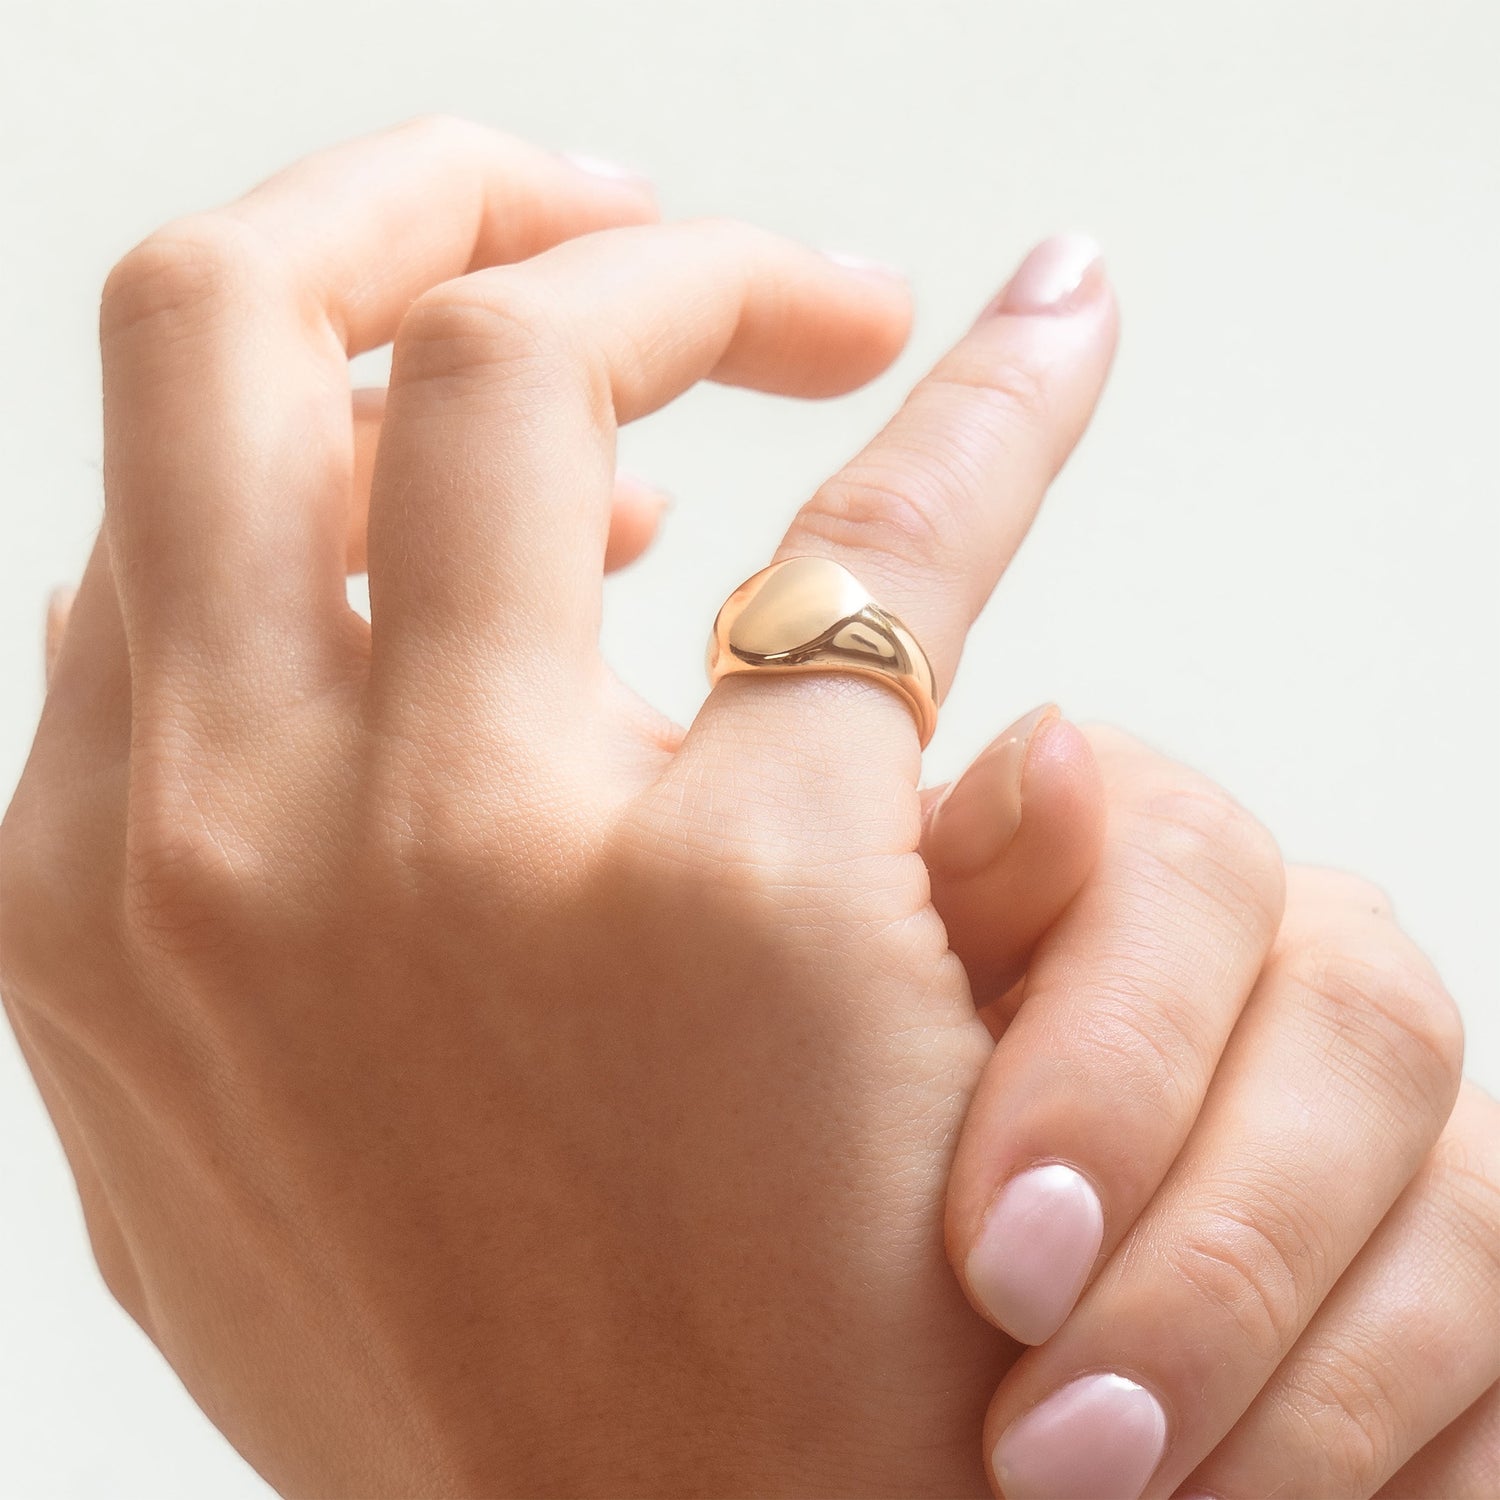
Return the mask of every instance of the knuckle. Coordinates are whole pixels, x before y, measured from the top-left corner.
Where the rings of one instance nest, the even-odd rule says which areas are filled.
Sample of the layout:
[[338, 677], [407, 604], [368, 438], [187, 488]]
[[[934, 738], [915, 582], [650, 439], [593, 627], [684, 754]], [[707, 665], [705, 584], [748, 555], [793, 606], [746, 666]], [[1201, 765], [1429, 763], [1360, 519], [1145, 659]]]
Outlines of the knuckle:
[[1091, 994], [1091, 1003], [1078, 1021], [1064, 1066], [1077, 1069], [1086, 1080], [1109, 1079], [1118, 1097], [1137, 1101], [1157, 1111], [1174, 1135], [1185, 1120], [1191, 1118], [1215, 1057], [1213, 1039], [1196, 1008], [1179, 990], [1175, 980], [1161, 980], [1134, 955], [1122, 955], [1110, 978]]
[[499, 377], [511, 384], [529, 377], [547, 387], [558, 368], [582, 352], [577, 339], [566, 326], [555, 303], [529, 284], [520, 273], [506, 271], [456, 279], [424, 292], [408, 309], [397, 332], [393, 360], [394, 377], [405, 383], [440, 383], [461, 389]]
[[138, 327], [172, 319], [203, 320], [265, 294], [280, 284], [281, 271], [263, 239], [247, 222], [225, 211], [188, 216], [163, 226], [127, 253], [107, 276], [101, 299], [101, 337], [107, 340]]
[[955, 485], [943, 457], [909, 452], [884, 454], [878, 462], [854, 463], [823, 485], [797, 518], [798, 531], [838, 548], [885, 556], [907, 571], [915, 560], [940, 567], [954, 555], [957, 542], [952, 514]]
[[430, 344], [443, 346], [478, 339], [526, 345], [545, 343], [552, 334], [556, 321], [539, 296], [529, 293], [521, 277], [499, 271], [485, 275], [456, 278], [438, 285], [421, 294], [408, 309], [398, 331], [398, 340], [406, 346]]
[[1331, 1493], [1366, 1493], [1378, 1477], [1391, 1471], [1399, 1457], [1390, 1415], [1410, 1405], [1410, 1398], [1400, 1390], [1385, 1348], [1361, 1338], [1339, 1348], [1327, 1348], [1292, 1363], [1278, 1401], [1288, 1418], [1309, 1437], [1320, 1456], [1324, 1479]]
[[986, 499], [994, 490], [994, 464], [1021, 426], [1050, 430], [1049, 393], [1040, 377], [1020, 365], [1003, 365], [972, 373], [951, 365], [928, 376], [912, 394], [899, 417], [872, 446], [823, 485], [798, 517], [796, 530], [835, 546], [891, 558], [898, 572], [909, 571], [913, 561], [948, 571], [961, 580], [972, 574], [973, 550], [1004, 545], [987, 513]]
[[1377, 929], [1355, 933], [1328, 932], [1302, 940], [1288, 960], [1297, 985], [1314, 999], [1323, 1025], [1338, 1045], [1332, 1050], [1346, 1059], [1358, 1059], [1385, 1086], [1395, 1085], [1409, 1102], [1446, 1117], [1461, 1082], [1464, 1050], [1463, 1024], [1456, 1005], [1425, 958], [1398, 932]]
[[928, 392], [957, 396], [969, 421], [982, 423], [1002, 438], [1019, 429], [1048, 434], [1054, 427], [1054, 399], [1050, 385], [1040, 370], [1015, 360], [990, 358], [979, 368], [971, 368], [949, 361], [939, 366], [925, 381]]
[[1138, 819], [1136, 841], [1144, 853], [1178, 880], [1198, 889], [1213, 902], [1242, 912], [1254, 930], [1269, 936], [1280, 920], [1285, 890], [1284, 868], [1279, 848], [1266, 828], [1229, 794], [1206, 780], [1184, 778], [1171, 781], [1147, 792], [1136, 809]]
[[1168, 1270], [1215, 1323], [1227, 1323], [1255, 1360], [1269, 1370], [1277, 1364], [1304, 1323], [1301, 1286], [1308, 1245], [1287, 1215], [1261, 1208], [1251, 1212], [1226, 1206], [1204, 1212], [1162, 1248]]
[[204, 829], [191, 830], [181, 827], [169, 831], [158, 829], [136, 840], [126, 862], [125, 907], [134, 934], [150, 948], [181, 956], [219, 946], [220, 927], [233, 904], [235, 877], [217, 844]]
[[122, 903], [127, 935], [136, 948], [154, 960], [193, 962], [223, 956], [263, 926], [265, 899], [270, 886], [264, 857], [222, 813], [205, 811], [192, 796], [158, 787], [142, 788], [139, 777], [131, 792], [127, 817]]

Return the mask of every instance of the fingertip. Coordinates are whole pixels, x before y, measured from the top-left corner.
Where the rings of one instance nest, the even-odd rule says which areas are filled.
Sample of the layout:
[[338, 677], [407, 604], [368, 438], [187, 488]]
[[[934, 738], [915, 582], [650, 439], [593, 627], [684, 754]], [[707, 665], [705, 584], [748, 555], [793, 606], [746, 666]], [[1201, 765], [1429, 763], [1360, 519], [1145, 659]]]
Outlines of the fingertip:
[[1065, 834], [1058, 852], [1076, 874], [1073, 889], [1080, 885], [1102, 848], [1107, 803], [1101, 769], [1088, 738], [1078, 726], [1059, 715], [1041, 724], [1028, 750], [1023, 777], [1023, 808], [1056, 836]]
[[1028, 253], [987, 310], [996, 314], [1014, 316], [1065, 315], [1096, 294], [1105, 282], [1102, 252], [1094, 238], [1079, 234], [1058, 234], [1041, 241]]
[[835, 395], [858, 387], [886, 370], [905, 348], [910, 338], [914, 317], [914, 298], [909, 280], [901, 270], [883, 261], [839, 251], [824, 249], [821, 257], [839, 269], [845, 299], [844, 316], [853, 323], [855, 334], [844, 369], [830, 393]]
[[632, 167], [590, 154], [571, 151], [560, 153], [564, 161], [591, 180], [591, 186], [604, 186], [607, 191], [627, 194], [638, 202], [641, 212], [634, 216], [637, 222], [654, 222], [660, 219], [660, 195], [654, 181], [644, 173]]
[[653, 543], [659, 530], [662, 518], [671, 505], [671, 496], [637, 476], [622, 471], [617, 473], [614, 487], [608, 539], [603, 567], [605, 572], [614, 572], [637, 560]]
[[1053, 390], [1053, 411], [1059, 443], [1054, 454], [1054, 467], [1060, 467], [1081, 436], [1101, 393], [1118, 343], [1119, 311], [1108, 269], [1097, 243], [1085, 235], [1061, 234], [1042, 241], [1032, 249], [976, 319], [967, 337], [950, 356], [963, 362], [976, 355], [981, 365], [1001, 348], [1007, 360], [1030, 371]]

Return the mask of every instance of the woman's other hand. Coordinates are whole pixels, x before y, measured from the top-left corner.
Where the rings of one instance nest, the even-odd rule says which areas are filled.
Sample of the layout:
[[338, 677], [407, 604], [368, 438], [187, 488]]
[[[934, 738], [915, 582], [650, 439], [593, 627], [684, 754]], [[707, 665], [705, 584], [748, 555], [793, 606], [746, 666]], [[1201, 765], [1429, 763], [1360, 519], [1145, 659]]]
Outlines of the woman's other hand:
[[[1115, 732], [1092, 733], [1109, 807], [1100, 862], [1009, 993], [975, 987], [1002, 1032], [965, 1125], [949, 1191], [950, 1254], [975, 1307], [1032, 1349], [1001, 1382], [984, 1426], [997, 1489], [1009, 1500], [1187, 1495], [1485, 1499], [1500, 1487], [1500, 1108], [1472, 1084], [1460, 1089], [1461, 1029], [1454, 1004], [1377, 889], [1346, 874], [1283, 866], [1270, 835], [1217, 787]], [[981, 825], [988, 793], [982, 764], [948, 799]], [[927, 834], [928, 860], [939, 866], [962, 834], [938, 820]]]

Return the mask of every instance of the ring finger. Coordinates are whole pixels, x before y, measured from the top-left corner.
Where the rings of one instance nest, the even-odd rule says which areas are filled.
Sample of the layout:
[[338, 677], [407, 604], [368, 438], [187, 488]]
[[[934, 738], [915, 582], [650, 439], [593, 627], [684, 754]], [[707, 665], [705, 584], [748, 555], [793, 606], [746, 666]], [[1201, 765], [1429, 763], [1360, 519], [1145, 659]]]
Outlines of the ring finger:
[[[1043, 495], [1088, 423], [1114, 353], [1116, 310], [1097, 245], [1067, 234], [1039, 244], [966, 334], [916, 387], [884, 430], [801, 507], [774, 559], [808, 556], [832, 560], [851, 571], [880, 607], [897, 615], [926, 651], [941, 700], [952, 681], [967, 632], [1026, 533]], [[914, 786], [917, 758], [911, 718], [897, 694], [862, 677], [824, 672], [788, 675], [747, 672], [722, 677], [689, 732], [679, 766], [690, 774], [702, 763], [713, 785], [727, 749], [738, 768], [758, 758], [776, 785], [788, 784], [788, 762], [801, 764], [803, 776], [841, 787], [851, 827], [885, 841], [889, 826], [865, 816], [870, 805], [891, 803], [892, 774]], [[783, 805], [799, 828], [806, 826], [805, 801], [792, 796]]]

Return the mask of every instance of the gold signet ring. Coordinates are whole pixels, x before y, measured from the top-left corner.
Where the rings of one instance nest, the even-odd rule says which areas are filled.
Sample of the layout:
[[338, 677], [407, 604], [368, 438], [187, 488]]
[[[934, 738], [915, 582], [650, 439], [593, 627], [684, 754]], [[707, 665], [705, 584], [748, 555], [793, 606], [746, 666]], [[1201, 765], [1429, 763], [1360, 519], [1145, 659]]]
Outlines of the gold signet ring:
[[897, 617], [880, 607], [852, 573], [831, 559], [801, 555], [766, 567], [744, 582], [729, 596], [716, 617], [708, 648], [707, 667], [711, 683], [731, 673], [758, 671], [778, 673], [844, 671], [875, 677], [899, 693], [912, 712], [923, 748], [930, 741], [937, 721], [933, 674], [928, 658], [912, 634]]

